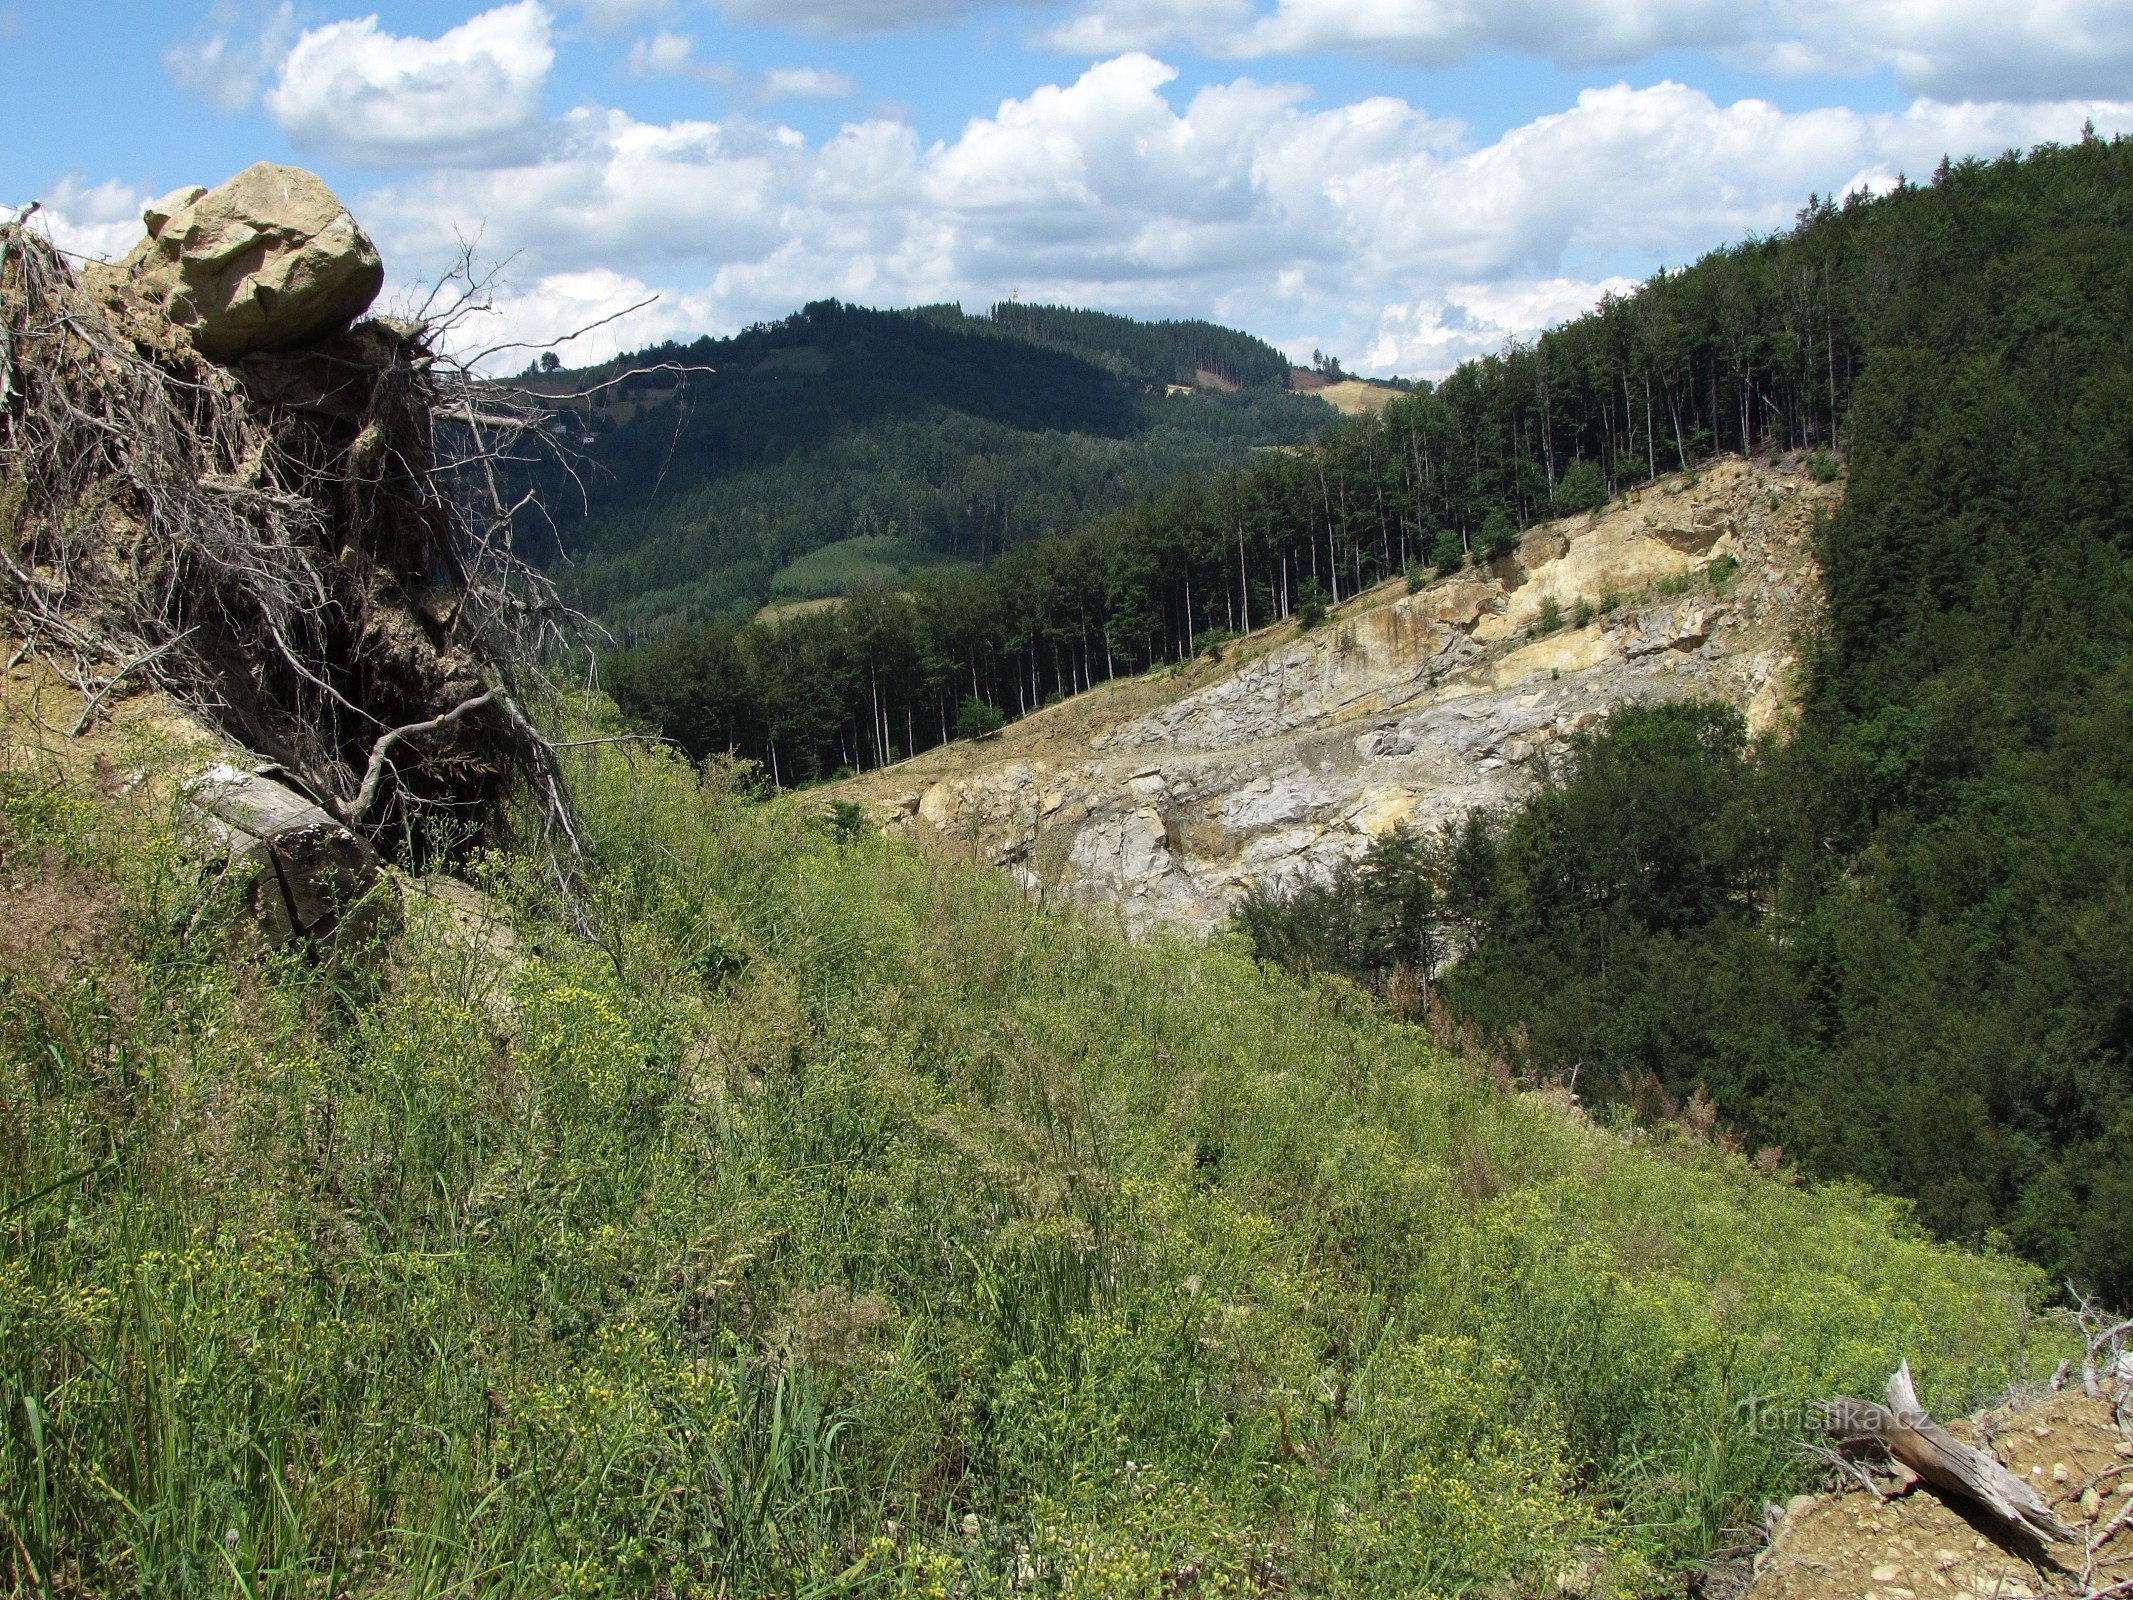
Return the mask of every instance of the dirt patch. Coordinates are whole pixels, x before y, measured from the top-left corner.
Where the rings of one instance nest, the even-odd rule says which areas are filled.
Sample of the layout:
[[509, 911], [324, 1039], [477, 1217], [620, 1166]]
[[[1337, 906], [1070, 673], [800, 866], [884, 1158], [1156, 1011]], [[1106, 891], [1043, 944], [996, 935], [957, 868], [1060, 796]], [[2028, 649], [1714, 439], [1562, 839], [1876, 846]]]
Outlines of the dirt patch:
[[160, 691], [123, 684], [91, 709], [80, 689], [52, 670], [41, 657], [22, 654], [20, 638], [0, 628], [0, 660], [9, 663], [0, 673], [0, 739], [4, 739], [7, 763], [47, 780], [94, 787], [111, 795], [143, 782], [159, 793], [174, 792], [175, 782], [213, 760], [226, 747]]
[[1400, 397], [1404, 391], [1388, 386], [1355, 379], [1343, 379], [1326, 384], [1314, 390], [1317, 396], [1344, 414], [1351, 416], [1380, 412], [1393, 400]]
[[1951, 1425], [1949, 1431], [1968, 1443], [1990, 1448], [2011, 1471], [2028, 1482], [2080, 1536], [2076, 1544], [2028, 1546], [1915, 1481], [1879, 1499], [1862, 1486], [1819, 1497], [1797, 1497], [1787, 1508], [1771, 1543], [1758, 1557], [1746, 1600], [1919, 1600], [1923, 1597], [2078, 1597], [2133, 1579], [2133, 1445], [2116, 1424], [2111, 1398], [2093, 1399], [2071, 1389], [2022, 1407], [2003, 1407]]

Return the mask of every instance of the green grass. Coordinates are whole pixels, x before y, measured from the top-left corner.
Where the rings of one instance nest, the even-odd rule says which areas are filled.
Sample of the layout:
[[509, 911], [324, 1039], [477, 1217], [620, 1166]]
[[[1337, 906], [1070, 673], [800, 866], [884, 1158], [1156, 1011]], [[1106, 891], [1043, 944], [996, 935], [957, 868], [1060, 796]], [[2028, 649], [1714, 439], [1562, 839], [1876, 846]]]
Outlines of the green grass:
[[776, 599], [816, 599], [847, 595], [868, 589], [897, 587], [907, 582], [913, 572], [928, 568], [965, 569], [969, 564], [920, 549], [895, 536], [872, 535], [850, 538], [818, 548], [781, 568], [772, 579], [772, 593]]
[[1598, 1128], [1493, 1084], [1339, 983], [1299, 984], [1226, 945], [1148, 944], [1023, 904], [1001, 880], [736, 796], [660, 753], [588, 750], [578, 783], [599, 851], [591, 939], [573, 936], [526, 860], [492, 856], [480, 875], [514, 920], [516, 955], [475, 945], [417, 904], [385, 950], [321, 967], [260, 955], [145, 801], [107, 802], [15, 776], [0, 795], [0, 1589], [31, 1595], [1399, 1595], [1532, 1592], [1589, 1563], [1606, 1592], [1650, 1589], [1803, 1478], [1787, 1449], [1814, 1397], [1870, 1391], [1907, 1355], [1931, 1404], [1952, 1410], [2059, 1354], [2024, 1318], [2044, 1287], [2028, 1268], [1935, 1245], [1866, 1191], [1789, 1185], [1701, 1137]]

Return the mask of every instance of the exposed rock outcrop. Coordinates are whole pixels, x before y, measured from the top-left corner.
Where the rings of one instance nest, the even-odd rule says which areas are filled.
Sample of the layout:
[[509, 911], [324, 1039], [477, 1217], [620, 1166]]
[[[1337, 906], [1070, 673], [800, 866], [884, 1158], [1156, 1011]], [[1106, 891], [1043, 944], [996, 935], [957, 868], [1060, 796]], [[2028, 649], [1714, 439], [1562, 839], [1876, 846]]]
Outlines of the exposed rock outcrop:
[[1796, 670], [1793, 639], [1819, 592], [1809, 549], [1815, 507], [1837, 493], [1791, 465], [1730, 461], [1528, 534], [1516, 555], [1409, 593], [1392, 584], [1359, 599], [1312, 633], [1280, 628], [1234, 651], [1232, 666], [1180, 678], [1174, 694], [1155, 693], [1150, 678], [1102, 688], [1015, 724], [995, 743], [953, 745], [845, 786], [839, 794], [869, 804], [885, 825], [1006, 868], [1033, 890], [1118, 906], [1130, 927], [1215, 927], [1254, 885], [1278, 890], [1362, 853], [1372, 838], [1402, 822], [1427, 827], [1516, 798], [1567, 740], [1619, 704], [1706, 695], [1737, 704], [1759, 731], [1785, 716]]
[[212, 360], [230, 362], [249, 354], [299, 345], [345, 328], [368, 310], [384, 282], [382, 262], [370, 239], [323, 181], [304, 169], [260, 162], [211, 190], [195, 185], [172, 192], [145, 208], [146, 237], [115, 267], [93, 271], [88, 280], [107, 299], [136, 294], [187, 336], [195, 349]]

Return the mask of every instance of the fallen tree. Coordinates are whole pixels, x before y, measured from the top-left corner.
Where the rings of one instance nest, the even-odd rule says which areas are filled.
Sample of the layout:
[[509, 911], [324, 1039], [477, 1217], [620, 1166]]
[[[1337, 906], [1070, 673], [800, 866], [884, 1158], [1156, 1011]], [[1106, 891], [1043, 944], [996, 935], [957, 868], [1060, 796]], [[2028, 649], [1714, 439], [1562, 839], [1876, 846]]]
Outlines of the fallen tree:
[[20, 645], [81, 690], [85, 727], [129, 680], [150, 680], [210, 726], [258, 754], [283, 779], [344, 825], [428, 855], [486, 833], [512, 793], [527, 795], [566, 889], [580, 847], [553, 749], [528, 715], [542, 652], [574, 631], [545, 578], [514, 556], [495, 463], [539, 431], [540, 412], [484, 385], [443, 350], [453, 318], [468, 314], [471, 296], [448, 294], [413, 321], [366, 320], [285, 348], [253, 349], [217, 360], [120, 266], [75, 272], [28, 216], [0, 227], [0, 586]]
[[2037, 1543], [2073, 1543], [2079, 1536], [2024, 1482], [1988, 1452], [1963, 1443], [1930, 1417], [1919, 1403], [1906, 1360], [1888, 1380], [1885, 1405], [1845, 1397], [1826, 1403], [1825, 1431], [1842, 1449], [1872, 1449], [1903, 1465], [1935, 1489], [1981, 1511], [2017, 1538]]

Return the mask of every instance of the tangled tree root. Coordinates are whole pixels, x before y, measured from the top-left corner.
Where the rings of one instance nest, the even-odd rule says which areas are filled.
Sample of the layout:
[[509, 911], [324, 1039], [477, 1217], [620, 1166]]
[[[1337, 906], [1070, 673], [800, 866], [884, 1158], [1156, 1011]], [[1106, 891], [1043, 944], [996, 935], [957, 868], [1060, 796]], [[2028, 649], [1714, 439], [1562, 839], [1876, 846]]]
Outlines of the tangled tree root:
[[430, 852], [482, 835], [512, 793], [528, 795], [565, 888], [580, 844], [553, 750], [525, 713], [541, 652], [573, 629], [546, 580], [512, 554], [495, 463], [536, 425], [535, 413], [503, 410], [437, 349], [439, 323], [370, 321], [311, 346], [220, 366], [202, 360], [162, 317], [110, 285], [84, 284], [40, 233], [20, 222], [0, 227], [0, 580], [24, 645], [82, 690], [84, 727], [125, 680], [148, 678], [209, 724], [263, 756], [344, 824]]

